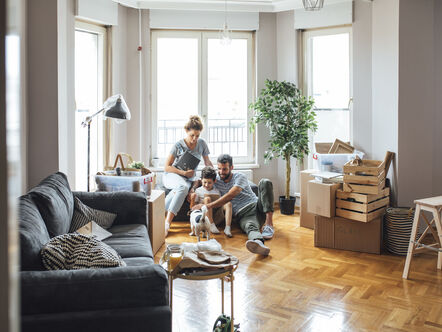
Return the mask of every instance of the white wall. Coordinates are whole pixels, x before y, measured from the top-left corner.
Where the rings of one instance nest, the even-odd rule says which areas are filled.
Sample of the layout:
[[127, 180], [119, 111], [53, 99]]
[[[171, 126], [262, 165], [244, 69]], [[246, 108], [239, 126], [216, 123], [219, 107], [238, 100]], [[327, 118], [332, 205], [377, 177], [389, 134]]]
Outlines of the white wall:
[[[399, 31], [399, 0], [378, 0], [372, 3], [372, 158], [381, 160], [384, 158], [386, 150], [398, 153], [398, 89], [399, 85], [398, 78], [399, 45], [398, 41]], [[396, 162], [392, 166], [389, 174], [394, 176], [392, 183], [395, 192], [397, 193], [397, 172], [393, 172], [396, 168]], [[396, 155], [396, 161], [401, 159]], [[393, 196], [393, 202], [397, 199]]]
[[352, 120], [352, 130], [353, 144], [357, 149], [365, 152], [367, 158], [370, 158], [372, 153], [372, 87], [372, 3], [359, 1], [354, 2], [354, 21], [352, 26], [353, 54], [353, 95]]

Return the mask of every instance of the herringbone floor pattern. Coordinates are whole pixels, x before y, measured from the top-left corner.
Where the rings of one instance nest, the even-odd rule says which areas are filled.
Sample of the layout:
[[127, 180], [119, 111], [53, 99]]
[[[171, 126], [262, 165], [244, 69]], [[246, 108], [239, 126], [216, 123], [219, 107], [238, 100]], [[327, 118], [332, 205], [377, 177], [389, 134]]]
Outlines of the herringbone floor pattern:
[[[422, 254], [413, 258], [409, 280], [402, 280], [402, 273], [405, 257], [388, 254], [376, 255], [329, 249], [315, 248], [313, 244], [314, 231], [299, 227], [299, 215], [285, 216], [275, 212], [275, 237], [266, 243], [271, 249], [271, 256], [265, 258], [249, 253], [245, 247], [246, 236], [235, 225], [233, 229], [234, 238], [229, 239], [222, 234], [214, 236], [226, 250], [239, 258], [240, 264], [235, 276], [234, 292], [235, 310], [235, 321], [241, 324], [240, 332], [259, 331], [427, 331], [442, 331], [442, 273], [436, 269], [436, 254]], [[174, 285], [173, 332], [211, 331], [215, 319], [221, 312], [221, 289], [219, 280], [201, 281], [175, 280]], [[188, 236], [189, 223], [174, 222], [167, 238], [166, 243], [195, 242], [196, 238]], [[230, 285], [226, 284], [225, 296], [227, 313], [230, 313]], [[154, 259], [158, 262], [164, 250], [164, 245]]]

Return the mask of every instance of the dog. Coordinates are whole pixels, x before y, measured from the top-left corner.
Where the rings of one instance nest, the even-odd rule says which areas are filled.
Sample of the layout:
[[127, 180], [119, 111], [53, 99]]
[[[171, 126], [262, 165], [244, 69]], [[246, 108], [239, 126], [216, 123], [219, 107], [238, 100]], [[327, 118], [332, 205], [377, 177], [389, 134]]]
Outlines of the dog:
[[210, 221], [208, 217], [206, 216], [207, 212], [207, 208], [204, 204], [201, 210], [195, 210], [191, 212], [190, 216], [191, 232], [189, 235], [193, 235], [197, 236], [197, 240], [199, 243], [200, 239], [200, 234], [202, 233], [206, 235], [207, 240], [210, 240]]

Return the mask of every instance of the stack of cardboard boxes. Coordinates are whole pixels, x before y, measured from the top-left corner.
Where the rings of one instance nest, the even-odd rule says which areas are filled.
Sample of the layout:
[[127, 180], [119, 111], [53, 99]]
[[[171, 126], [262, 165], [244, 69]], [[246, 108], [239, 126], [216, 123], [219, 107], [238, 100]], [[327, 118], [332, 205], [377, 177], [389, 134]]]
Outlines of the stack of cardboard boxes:
[[[350, 219], [336, 216], [336, 193], [343, 193], [343, 183], [323, 183], [316, 180], [312, 175], [320, 171], [315, 169], [301, 171], [301, 203], [300, 226], [309, 228], [315, 230], [314, 243], [315, 247], [321, 247], [355, 251], [369, 253], [381, 254], [382, 224], [383, 212], [380, 210], [384, 207], [375, 207], [368, 204], [364, 207], [371, 208], [376, 208], [375, 215], [373, 212], [368, 219], [354, 218]], [[389, 192], [389, 188], [386, 188], [381, 191], [384, 198]], [[359, 194], [367, 196], [367, 200], [371, 200], [373, 195], [365, 194]], [[337, 203], [341, 203], [342, 197], [340, 197]], [[385, 205], [385, 197], [382, 205]], [[348, 202], [354, 201], [350, 198]], [[381, 203], [381, 198], [377, 201]]]

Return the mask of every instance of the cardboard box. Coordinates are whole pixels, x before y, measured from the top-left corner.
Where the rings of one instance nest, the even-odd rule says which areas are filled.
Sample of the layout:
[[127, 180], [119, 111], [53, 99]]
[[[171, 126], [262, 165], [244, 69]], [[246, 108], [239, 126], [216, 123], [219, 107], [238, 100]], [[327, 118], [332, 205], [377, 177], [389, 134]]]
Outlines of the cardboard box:
[[148, 232], [152, 248], [153, 254], [154, 256], [165, 242], [165, 195], [164, 191], [160, 190], [152, 190], [149, 198], [148, 199]]
[[307, 206], [308, 212], [325, 217], [335, 217], [335, 209], [336, 189], [342, 189], [342, 183], [321, 183], [311, 179], [308, 183], [308, 201]]
[[339, 217], [328, 218], [319, 216], [315, 216], [315, 230], [314, 243], [315, 247], [320, 247], [347, 250], [368, 253], [380, 254], [381, 250], [382, 228], [382, 222], [383, 218], [379, 217], [369, 222], [364, 223]]
[[310, 175], [319, 171], [315, 169], [310, 169], [306, 170], [300, 172], [301, 176], [300, 188], [301, 192], [301, 198], [300, 196], [301, 201], [300, 218], [300, 226], [305, 227], [310, 229], [314, 229], [315, 219], [315, 215], [308, 212], [307, 208], [308, 194], [308, 182], [313, 179]]

